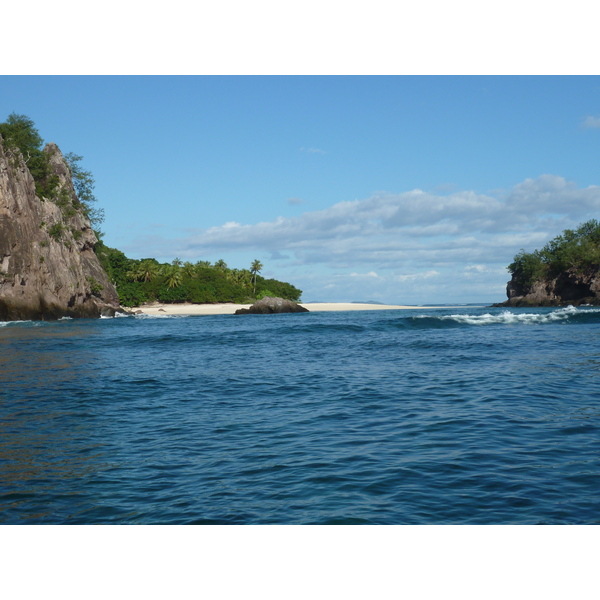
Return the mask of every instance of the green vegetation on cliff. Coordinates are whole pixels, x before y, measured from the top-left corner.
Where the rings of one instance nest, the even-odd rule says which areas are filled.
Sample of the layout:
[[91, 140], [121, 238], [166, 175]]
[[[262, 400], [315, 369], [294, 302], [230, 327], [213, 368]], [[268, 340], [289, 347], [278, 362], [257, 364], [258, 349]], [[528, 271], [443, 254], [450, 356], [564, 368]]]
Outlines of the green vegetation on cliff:
[[507, 267], [515, 282], [528, 290], [535, 282], [551, 279], [568, 270], [572, 270], [580, 273], [590, 269], [600, 270], [600, 224], [597, 220], [593, 219], [582, 224], [575, 230], [564, 230], [562, 234], [554, 238], [540, 250], [528, 252], [522, 249], [514, 258], [512, 263]]
[[34, 180], [37, 196], [42, 199], [49, 199], [61, 207], [68, 217], [77, 210], [81, 211], [90, 221], [94, 228], [104, 221], [103, 209], [99, 209], [94, 206], [96, 199], [93, 193], [94, 181], [91, 172], [81, 168], [79, 163], [83, 157], [69, 152], [64, 157], [70, 169], [74, 188], [77, 195], [77, 201], [73, 204], [64, 189], [60, 189], [58, 177], [52, 173], [49, 153], [43, 150], [44, 142], [33, 122], [30, 118], [24, 115], [19, 115], [13, 112], [9, 116], [6, 121], [0, 124], [0, 134], [3, 138], [5, 147], [10, 151], [19, 150]]

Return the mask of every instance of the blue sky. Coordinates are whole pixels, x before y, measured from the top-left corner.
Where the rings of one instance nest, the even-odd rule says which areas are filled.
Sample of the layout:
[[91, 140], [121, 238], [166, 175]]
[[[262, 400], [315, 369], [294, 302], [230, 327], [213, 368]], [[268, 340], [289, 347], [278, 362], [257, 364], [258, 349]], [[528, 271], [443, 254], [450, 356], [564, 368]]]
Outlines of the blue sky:
[[162, 261], [223, 259], [232, 267], [248, 267], [255, 258], [264, 263], [264, 276], [287, 280], [303, 290], [303, 301], [375, 300], [388, 303], [491, 302], [504, 300], [508, 264], [519, 248], [534, 249], [563, 230], [590, 218], [600, 218], [600, 180], [597, 167], [600, 144], [600, 77], [589, 76], [0, 76], [0, 120], [14, 111], [32, 118], [44, 140], [56, 142], [63, 151], [84, 155], [83, 166], [94, 174], [99, 205], [105, 209], [105, 242], [134, 258], [154, 256]]

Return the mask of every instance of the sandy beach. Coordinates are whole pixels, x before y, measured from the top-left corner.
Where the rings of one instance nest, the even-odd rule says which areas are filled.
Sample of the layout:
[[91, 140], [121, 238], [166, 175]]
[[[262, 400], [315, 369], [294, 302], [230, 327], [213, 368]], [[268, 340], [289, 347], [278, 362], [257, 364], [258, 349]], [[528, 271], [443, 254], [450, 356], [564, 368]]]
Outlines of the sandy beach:
[[[232, 303], [214, 304], [193, 304], [189, 303], [175, 304], [169, 304], [151, 303], [132, 309], [134, 312], [140, 310], [143, 314], [154, 315], [213, 315], [234, 314], [237, 309], [242, 308], [248, 308], [251, 304], [236, 304]], [[311, 312], [334, 311], [388, 310], [399, 309], [418, 309], [423, 307], [414, 306], [369, 304], [345, 303], [309, 303], [305, 304], [299, 303]]]

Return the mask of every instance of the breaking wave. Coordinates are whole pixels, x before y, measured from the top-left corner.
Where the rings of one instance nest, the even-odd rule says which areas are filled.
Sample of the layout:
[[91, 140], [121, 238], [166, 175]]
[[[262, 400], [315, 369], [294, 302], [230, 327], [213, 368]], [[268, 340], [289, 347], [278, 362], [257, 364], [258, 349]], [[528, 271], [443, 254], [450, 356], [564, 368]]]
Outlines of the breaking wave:
[[444, 324], [449, 326], [472, 325], [476, 326], [495, 325], [539, 325], [561, 323], [579, 323], [600, 322], [600, 308], [577, 308], [573, 306], [569, 306], [548, 312], [526, 312], [515, 312], [507, 310], [497, 313], [488, 312], [481, 314], [455, 314], [435, 316], [429, 315], [419, 315], [412, 318], [417, 321], [438, 328]]

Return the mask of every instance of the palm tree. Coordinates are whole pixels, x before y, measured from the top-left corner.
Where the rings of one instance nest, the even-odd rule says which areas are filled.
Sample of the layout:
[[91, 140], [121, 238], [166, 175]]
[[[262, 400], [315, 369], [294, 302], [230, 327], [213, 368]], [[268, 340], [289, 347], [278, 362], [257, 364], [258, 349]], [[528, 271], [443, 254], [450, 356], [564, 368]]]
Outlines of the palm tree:
[[254, 285], [254, 292], [253, 290], [254, 296], [256, 293], [256, 282], [257, 274], [262, 270], [263, 266], [263, 264], [257, 259], [253, 261], [251, 266], [250, 271], [253, 275]]
[[126, 274], [127, 279], [136, 282], [138, 281], [140, 277], [139, 266], [137, 265], [127, 271]]
[[151, 260], [144, 260], [138, 265], [137, 270], [137, 276], [140, 280], [144, 281], [149, 282], [153, 279], [160, 274], [160, 267], [155, 261]]
[[245, 269], [240, 270], [238, 269], [232, 269], [228, 274], [228, 278], [236, 284], [245, 287], [251, 283], [251, 275], [249, 271]]
[[215, 262], [214, 267], [219, 270], [223, 271], [227, 270], [227, 264], [223, 259], [219, 259], [219, 260]]
[[170, 288], [178, 287], [182, 281], [182, 275], [180, 267], [176, 265], [172, 264], [173, 265], [164, 265], [162, 272], [163, 276], [165, 276], [167, 285]]
[[191, 262], [187, 261], [183, 264], [183, 274], [187, 277], [193, 278], [197, 277], [197, 273], [195, 267]]

